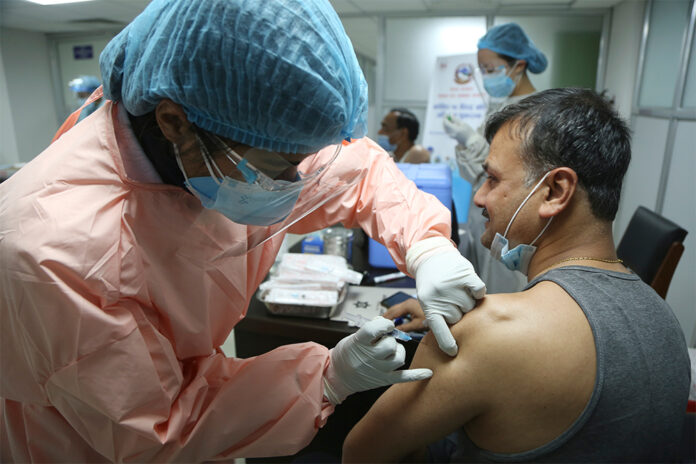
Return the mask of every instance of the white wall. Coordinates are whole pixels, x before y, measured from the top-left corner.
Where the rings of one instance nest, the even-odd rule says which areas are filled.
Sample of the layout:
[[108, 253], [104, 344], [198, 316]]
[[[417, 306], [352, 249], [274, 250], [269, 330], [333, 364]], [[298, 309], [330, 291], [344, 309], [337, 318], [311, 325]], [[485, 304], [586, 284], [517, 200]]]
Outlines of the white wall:
[[[14, 126], [17, 158], [7, 161], [29, 161], [47, 147], [59, 125], [55, 107], [46, 36], [41, 33], [5, 28], [0, 29], [0, 46], [2, 50], [3, 67], [1, 71], [8, 90], [9, 115]], [[7, 109], [3, 106], [3, 112]]]
[[[637, 85], [638, 65], [646, 2], [641, 0], [626, 0], [613, 9], [606, 78], [606, 88], [614, 95], [621, 115], [630, 121], [632, 133], [632, 161], [624, 181], [621, 203], [614, 227], [614, 236], [616, 243], [620, 240], [636, 208], [641, 205], [656, 211], [664, 159], [670, 143], [674, 143], [667, 180], [664, 203], [661, 214], [689, 231], [684, 244], [685, 250], [673, 277], [666, 299], [680, 322], [689, 346], [696, 346], [696, 237], [696, 192], [692, 176], [696, 171], [694, 151], [696, 144], [696, 123], [689, 121], [676, 122], [671, 132], [669, 119], [637, 114], [638, 108], [633, 108], [633, 96]], [[646, 59], [646, 75], [651, 76], [652, 84], [647, 86], [648, 91], [661, 95], [659, 107], [671, 108], [677, 71], [673, 60], [671, 73], [663, 81], [657, 77], [668, 71], [660, 62], [665, 50], [673, 51], [671, 59], [679, 59], [673, 42], [679, 43], [686, 19], [683, 15], [679, 25], [674, 21], [662, 26], [655, 40], [663, 45], [653, 52], [653, 59]], [[672, 35], [671, 39], [666, 45], [663, 30], [669, 30]], [[686, 12], [687, 3], [682, 1], [679, 6], [675, 3], [668, 6], [678, 6]], [[656, 30], [657, 24], [653, 24], [651, 29]]]
[[629, 120], [631, 116], [633, 95], [638, 65], [642, 28], [646, 2], [642, 0], [633, 0], [620, 3], [613, 9], [605, 76], [605, 86], [615, 100], [618, 111], [625, 119]]
[[384, 94], [385, 101], [427, 101], [434, 67], [438, 56], [459, 54], [476, 52], [477, 41], [485, 32], [485, 17], [411, 18], [386, 19], [385, 89]]
[[696, 347], [696, 284], [696, 226], [696, 187], [694, 183], [694, 175], [696, 171], [696, 157], [694, 147], [696, 147], [696, 121], [682, 121], [678, 123], [674, 138], [675, 143], [670, 168], [669, 175], [662, 214], [678, 224], [689, 232], [684, 242], [685, 249], [674, 275], [666, 300], [673, 309], [684, 330], [686, 339], [692, 347]]
[[[571, 60], [571, 54], [564, 48], [568, 43], [560, 40], [566, 34], [594, 33], [600, 36], [602, 28], [602, 15], [587, 16], [581, 15], [567, 16], [541, 15], [539, 16], [496, 16], [493, 24], [497, 25], [512, 22], [519, 24], [538, 48], [546, 55], [549, 65], [545, 71], [538, 74], [528, 73], [530, 80], [537, 90], [542, 90], [563, 85], [557, 82], [563, 80], [559, 74], [563, 71], [563, 63]], [[572, 85], [579, 85], [574, 81]], [[567, 82], [564, 86], [570, 86]]]
[[2, 56], [2, 47], [0, 47], [0, 141], [0, 165], [5, 164], [13, 164], [19, 162], [14, 123], [11, 113], [11, 109], [9, 101], [9, 93], [5, 75], [4, 62]]
[[378, 21], [376, 17], [362, 17], [358, 18], [345, 18], [341, 20], [346, 33], [350, 38], [356, 53], [361, 54], [374, 60], [378, 59], [377, 58], [378, 49], [377, 38]]
[[[631, 129], [635, 133], [637, 125], [641, 126], [641, 122], [632, 120], [634, 90], [636, 85], [639, 56], [645, 9], [647, 2], [643, 0], [626, 0], [613, 8], [605, 78], [605, 86], [609, 93], [614, 96], [619, 113], [626, 120], [633, 123]], [[638, 204], [642, 204], [653, 209], [659, 179], [653, 174], [660, 171], [653, 156], [643, 160], [634, 153], [631, 165], [624, 179], [624, 186], [634, 184], [633, 179], [639, 180], [636, 185], [647, 183], [651, 186], [646, 188], [645, 185], [634, 193], [624, 187], [622, 198], [614, 227], [614, 236], [616, 243], [620, 238]], [[657, 138], [651, 138], [651, 147], [646, 147], [646, 153], [664, 150], [664, 145], [655, 145]], [[666, 125], [656, 120], [654, 125], [647, 125], [654, 130], [666, 130]], [[653, 186], [654, 190], [652, 197], [642, 198]], [[639, 132], [643, 128], [638, 127]]]

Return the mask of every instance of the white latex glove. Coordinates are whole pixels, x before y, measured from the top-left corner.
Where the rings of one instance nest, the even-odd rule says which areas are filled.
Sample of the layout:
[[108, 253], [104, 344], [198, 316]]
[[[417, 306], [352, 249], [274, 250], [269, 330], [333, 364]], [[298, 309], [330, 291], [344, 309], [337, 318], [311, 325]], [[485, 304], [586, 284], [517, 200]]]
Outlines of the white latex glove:
[[388, 335], [394, 328], [393, 321], [378, 316], [364, 325], [355, 333], [341, 340], [330, 352], [330, 362], [324, 377], [325, 396], [335, 405], [340, 404], [347, 396], [354, 393], [397, 383], [426, 379], [432, 377], [432, 370], [425, 369], [396, 370], [405, 363], [405, 347], [396, 341], [394, 337]]
[[460, 320], [464, 314], [475, 306], [475, 300], [484, 297], [486, 289], [485, 285], [475, 272], [470, 262], [444, 237], [432, 237], [416, 243], [408, 250], [406, 257], [407, 267], [410, 274], [415, 277], [418, 298], [426, 315], [426, 320], [441, 349], [451, 357], [457, 353], [458, 347], [447, 324], [453, 324]]
[[443, 118], [443, 128], [448, 135], [458, 141], [458, 143], [466, 147], [467, 143], [471, 136], [475, 134], [476, 132], [470, 125], [451, 115], [448, 115]]

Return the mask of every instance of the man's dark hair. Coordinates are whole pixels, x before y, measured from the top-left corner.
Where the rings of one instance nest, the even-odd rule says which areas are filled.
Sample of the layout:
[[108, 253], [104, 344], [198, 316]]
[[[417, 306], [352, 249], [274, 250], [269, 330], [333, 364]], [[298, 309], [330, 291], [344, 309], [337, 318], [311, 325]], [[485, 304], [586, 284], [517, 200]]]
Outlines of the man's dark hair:
[[606, 99], [592, 90], [577, 88], [558, 88], [536, 93], [491, 115], [486, 123], [485, 136], [490, 143], [497, 132], [506, 124], [513, 134], [521, 140], [520, 155], [526, 168], [528, 185], [535, 182], [546, 172], [557, 167], [568, 167], [574, 170], [578, 176], [579, 185], [587, 192], [592, 212], [599, 219], [614, 221], [618, 207], [622, 182], [631, 158], [630, 133], [626, 125]]
[[417, 118], [412, 112], [405, 108], [394, 108], [389, 111], [397, 113], [397, 122], [396, 120], [397, 129], [406, 128], [408, 133], [408, 137], [411, 142], [414, 142], [417, 137], [419, 133], [419, 123]]

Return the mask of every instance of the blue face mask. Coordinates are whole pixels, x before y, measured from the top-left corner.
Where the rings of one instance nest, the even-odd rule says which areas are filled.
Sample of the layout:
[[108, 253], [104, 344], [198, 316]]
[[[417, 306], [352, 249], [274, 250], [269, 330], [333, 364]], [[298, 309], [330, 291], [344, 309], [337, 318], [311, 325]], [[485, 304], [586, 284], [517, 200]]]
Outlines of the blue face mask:
[[255, 183], [249, 183], [225, 177], [220, 185], [213, 177], [197, 177], [188, 179], [187, 186], [200, 200], [204, 207], [218, 211], [234, 222], [249, 225], [266, 226], [278, 223], [288, 216], [296, 203], [302, 188], [301, 184], [294, 188], [292, 182], [277, 180], [276, 183], [283, 188], [276, 190], [267, 190]]
[[394, 152], [397, 146], [395, 144], [391, 144], [389, 141], [389, 137], [386, 135], [380, 134], [379, 133], [377, 142], [385, 151], [390, 152]]
[[553, 218], [550, 218], [546, 225], [536, 238], [529, 245], [525, 244], [521, 244], [509, 250], [509, 242], [506, 236], [514, 219], [525, 204], [547, 176], [550, 172], [547, 172], [522, 202], [510, 220], [505, 231], [504, 235], [496, 234], [490, 248], [490, 252], [492, 256], [502, 262], [508, 269], [521, 272], [525, 275], [527, 275], [530, 262], [537, 248], [533, 245], [541, 236], [549, 226]]
[[[268, 180], [263, 187], [259, 181], [259, 171], [251, 168], [246, 159], [242, 159], [236, 165], [238, 172], [243, 176], [244, 180], [238, 180], [227, 176], [223, 176], [219, 168], [213, 161], [203, 143], [198, 139], [210, 176], [188, 178], [180, 158], [178, 148], [174, 145], [177, 162], [181, 171], [184, 175], [186, 187], [199, 199], [204, 207], [218, 211], [229, 219], [239, 224], [262, 226], [269, 226], [280, 222], [286, 218], [292, 211], [304, 186], [304, 182], [292, 182], [281, 180]], [[217, 178], [213, 177], [213, 166], [221, 175]]]
[[483, 84], [486, 91], [492, 98], [505, 98], [511, 95], [517, 85], [516, 81], [509, 77], [504, 68], [499, 71], [484, 75], [483, 78]]

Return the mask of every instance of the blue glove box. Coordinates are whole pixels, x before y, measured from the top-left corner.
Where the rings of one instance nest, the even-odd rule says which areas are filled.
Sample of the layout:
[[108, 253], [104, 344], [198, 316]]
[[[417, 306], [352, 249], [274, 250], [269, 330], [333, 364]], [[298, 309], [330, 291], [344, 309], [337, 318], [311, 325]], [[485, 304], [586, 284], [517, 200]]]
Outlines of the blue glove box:
[[[418, 164], [396, 163], [399, 169], [404, 173], [406, 177], [414, 182], [419, 189], [431, 194], [438, 198], [449, 210], [452, 206], [452, 175], [451, 168], [446, 164]], [[368, 261], [371, 266], [382, 268], [397, 268], [393, 260], [389, 254], [386, 247], [378, 242], [370, 238], [368, 246]]]

